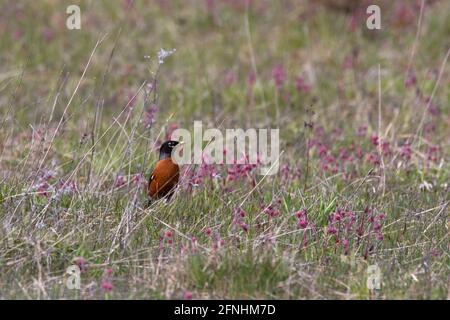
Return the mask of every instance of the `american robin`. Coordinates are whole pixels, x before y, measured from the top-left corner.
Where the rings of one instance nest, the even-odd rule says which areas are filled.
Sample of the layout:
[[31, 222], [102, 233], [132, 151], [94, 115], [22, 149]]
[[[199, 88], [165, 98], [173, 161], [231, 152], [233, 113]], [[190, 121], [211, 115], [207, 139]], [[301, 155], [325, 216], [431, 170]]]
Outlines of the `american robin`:
[[169, 200], [172, 195], [179, 180], [179, 166], [172, 161], [171, 155], [173, 150], [181, 142], [169, 140], [163, 143], [160, 148], [159, 159], [154, 168], [149, 180], [148, 187], [148, 194], [150, 198], [149, 203], [153, 200], [164, 198]]

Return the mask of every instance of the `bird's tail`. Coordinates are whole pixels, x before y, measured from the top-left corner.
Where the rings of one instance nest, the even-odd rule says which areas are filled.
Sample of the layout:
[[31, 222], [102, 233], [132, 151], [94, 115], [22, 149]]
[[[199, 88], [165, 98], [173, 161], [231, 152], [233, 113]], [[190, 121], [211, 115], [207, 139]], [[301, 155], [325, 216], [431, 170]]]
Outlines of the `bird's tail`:
[[144, 204], [144, 209], [146, 209], [150, 207], [153, 202], [154, 201], [150, 198], [146, 200]]

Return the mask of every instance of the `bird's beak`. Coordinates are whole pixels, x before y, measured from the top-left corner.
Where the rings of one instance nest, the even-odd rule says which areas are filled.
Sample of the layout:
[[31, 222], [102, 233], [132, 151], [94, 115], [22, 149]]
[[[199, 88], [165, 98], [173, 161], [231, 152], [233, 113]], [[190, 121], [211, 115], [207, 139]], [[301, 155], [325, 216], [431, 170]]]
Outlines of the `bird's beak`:
[[175, 149], [183, 148], [181, 147], [186, 143], [184, 141], [180, 141], [175, 147]]

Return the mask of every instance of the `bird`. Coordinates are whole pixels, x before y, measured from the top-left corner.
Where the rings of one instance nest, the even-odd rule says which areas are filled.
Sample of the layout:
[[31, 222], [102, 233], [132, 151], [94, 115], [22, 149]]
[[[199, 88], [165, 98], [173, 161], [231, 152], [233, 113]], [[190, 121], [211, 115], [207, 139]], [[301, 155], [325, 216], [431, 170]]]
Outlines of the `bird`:
[[179, 166], [172, 161], [172, 152], [177, 145], [184, 144], [178, 141], [168, 140], [161, 145], [159, 152], [159, 158], [149, 178], [148, 185], [148, 192], [149, 200], [146, 206], [149, 206], [152, 202], [152, 201], [165, 198], [169, 201], [174, 192], [179, 180]]

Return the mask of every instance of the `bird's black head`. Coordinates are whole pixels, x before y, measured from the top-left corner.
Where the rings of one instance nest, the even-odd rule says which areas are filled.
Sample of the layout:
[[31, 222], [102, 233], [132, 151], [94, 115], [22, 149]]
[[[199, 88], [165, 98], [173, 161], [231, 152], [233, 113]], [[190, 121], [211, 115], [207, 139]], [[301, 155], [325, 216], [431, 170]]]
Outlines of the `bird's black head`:
[[179, 143], [178, 141], [177, 141], [170, 140], [163, 143], [160, 148], [160, 154], [159, 159], [161, 160], [166, 158], [170, 158], [173, 150]]

